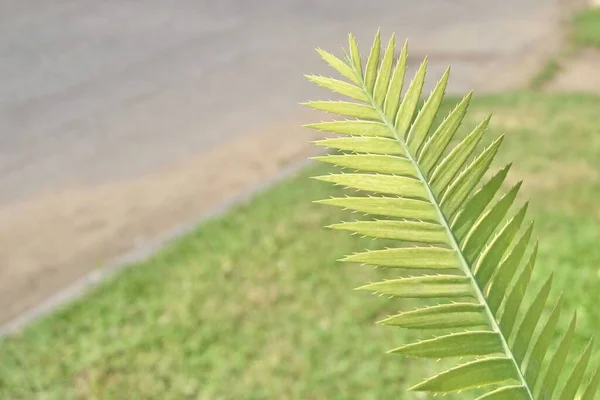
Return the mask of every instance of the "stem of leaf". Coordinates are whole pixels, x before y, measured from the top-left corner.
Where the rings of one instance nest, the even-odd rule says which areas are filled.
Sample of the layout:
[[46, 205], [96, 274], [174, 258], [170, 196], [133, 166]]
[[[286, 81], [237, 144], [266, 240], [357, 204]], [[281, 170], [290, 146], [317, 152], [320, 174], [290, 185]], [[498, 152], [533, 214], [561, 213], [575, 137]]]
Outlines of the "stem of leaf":
[[388, 120], [380, 107], [378, 107], [371, 94], [367, 90], [365, 86], [364, 77], [358, 73], [351, 63], [349, 63], [350, 67], [354, 70], [357, 78], [361, 83], [361, 87], [368, 98], [371, 106], [376, 110], [379, 115], [381, 120], [393, 134], [395, 139], [405, 148], [407, 156], [414, 166], [418, 174], [419, 179], [423, 182], [425, 188], [438, 214], [440, 220], [450, 239], [450, 245], [459, 255], [461, 263], [461, 268], [464, 274], [470, 278], [471, 285], [478, 301], [483, 305], [492, 329], [500, 336], [502, 345], [506, 356], [511, 360], [518, 375], [521, 385], [527, 392], [528, 397], [533, 400], [533, 395], [519, 366], [512, 352], [508, 343], [508, 338], [505, 338], [493, 313], [489, 307], [481, 289], [477, 283], [474, 275], [468, 262], [465, 258], [462, 252], [455, 236], [446, 217], [442, 211], [437, 199], [423, 173], [414, 155], [413, 155], [404, 139], [400, 137], [393, 123]]

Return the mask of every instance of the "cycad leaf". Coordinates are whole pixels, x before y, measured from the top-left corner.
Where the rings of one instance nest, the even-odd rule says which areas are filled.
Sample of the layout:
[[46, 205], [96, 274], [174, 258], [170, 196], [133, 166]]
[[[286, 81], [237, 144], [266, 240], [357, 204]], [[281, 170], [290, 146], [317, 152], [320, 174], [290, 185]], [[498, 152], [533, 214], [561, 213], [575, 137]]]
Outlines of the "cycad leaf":
[[307, 127], [323, 131], [328, 131], [330, 132], [351, 135], [375, 137], [393, 137], [393, 133], [389, 131], [389, 128], [380, 122], [376, 122], [355, 120], [342, 120], [338, 121], [324, 122], [305, 125]]
[[454, 275], [441, 275], [427, 276], [412, 277], [396, 279], [373, 283], [358, 288], [358, 290], [365, 290], [387, 295], [409, 298], [443, 298], [468, 297], [473, 295], [468, 278]]
[[388, 121], [395, 121], [401, 98], [401, 92], [403, 87], [406, 69], [408, 45], [406, 42], [397, 61], [387, 92], [384, 104], [384, 112], [385, 116]]
[[490, 331], [473, 331], [471, 332], [457, 333], [443, 336], [406, 345], [390, 351], [391, 352], [416, 357], [441, 359], [439, 358], [459, 357], [487, 355], [497, 353], [503, 353], [504, 349], [500, 337], [496, 332]]
[[490, 309], [495, 316], [506, 293], [510, 283], [516, 272], [520, 263], [523, 258], [533, 231], [533, 223], [531, 223], [526, 231], [521, 237], [510, 253], [500, 264], [497, 269], [495, 274], [492, 279], [492, 283], [488, 292], [487, 298]]
[[433, 123], [442, 101], [448, 81], [450, 69], [448, 68], [425, 103], [425, 104], [418, 114], [409, 132], [407, 139], [408, 148], [413, 154], [418, 154], [419, 150], [425, 139]]
[[517, 315], [519, 309], [532, 273], [535, 265], [535, 261], [537, 254], [537, 244], [533, 251], [526, 266], [519, 276], [514, 286], [505, 299], [505, 307], [500, 320], [500, 326], [505, 337], [508, 338], [512, 332]]
[[379, 72], [376, 77], [376, 81], [373, 93], [373, 100], [379, 109], [383, 107], [391, 77], [393, 63], [394, 59], [395, 43], [395, 35], [392, 35], [387, 46], [380, 68]]
[[358, 76], [362, 78], [362, 63], [360, 54], [358, 46], [355, 38], [353, 34], [349, 34], [349, 38], [350, 58], [355, 72]]
[[513, 354], [518, 364], [521, 364], [529, 347], [534, 330], [537, 325], [549, 295], [552, 282], [552, 275], [551, 275], [535, 298], [525, 314], [523, 319], [517, 331], [513, 346]]
[[405, 150], [397, 141], [381, 137], [337, 137], [339, 138], [334, 138], [319, 140], [314, 143], [318, 145], [340, 150], [358, 153], [364, 153], [388, 155], [398, 155], [405, 156], [406, 154]]
[[414, 243], [443, 244], [447, 244], [449, 239], [443, 227], [436, 223], [409, 221], [378, 220], [380, 221], [366, 221], [346, 222], [339, 224], [330, 225], [329, 227], [335, 229], [353, 232], [367, 236], [384, 239], [394, 239]]
[[556, 325], [560, 316], [562, 304], [562, 296], [560, 296], [547, 321], [536, 341], [529, 357], [525, 371], [525, 376], [531, 387], [535, 387], [539, 375], [541, 371], [542, 365], [548, 349], [551, 343], [552, 336], [555, 331]]
[[484, 306], [472, 303], [452, 303], [423, 308], [412, 311], [404, 312], [385, 319], [379, 322], [386, 325], [398, 326], [410, 329], [436, 329], [461, 328], [487, 325], [488, 321], [484, 310]]
[[590, 380], [580, 400], [594, 400], [597, 391], [600, 386], [600, 366], [598, 366], [594, 374]]
[[523, 386], [506, 386], [495, 390], [477, 398], [476, 400], [527, 400], [531, 399], [528, 393], [526, 388]]
[[491, 241], [488, 247], [482, 253], [477, 262], [475, 269], [475, 273], [476, 279], [480, 287], [484, 288], [488, 285], [489, 281], [500, 262], [502, 258], [520, 227], [525, 215], [527, 208], [527, 202], [521, 209], [501, 230]]
[[471, 362], [449, 370], [426, 380], [418, 385], [413, 386], [410, 390], [417, 391], [427, 391], [441, 393], [445, 393], [452, 392], [499, 383], [518, 380], [512, 360], [504, 357], [494, 357]]
[[[441, 336], [402, 346], [391, 352], [427, 358], [476, 356], [476, 360], [444, 371], [414, 386], [414, 390], [443, 393], [495, 385], [479, 399], [533, 399], [535, 385], [540, 386], [542, 400], [552, 395], [569, 350], [574, 328], [574, 321], [549, 360], [545, 361], [560, 314], [560, 299], [536, 337], [536, 331], [550, 294], [551, 280], [547, 282], [527, 307], [522, 307], [523, 298], [530, 298], [529, 284], [537, 255], [537, 243], [519, 273], [531, 239], [533, 224], [529, 223], [525, 232], [515, 239], [525, 220], [527, 204], [520, 206], [512, 218], [507, 216], [516, 199], [520, 183], [494, 201], [507, 176], [510, 163], [483, 184], [504, 136], [500, 136], [479, 154], [475, 154], [491, 118], [486, 118], [456, 145], [450, 145], [465, 116], [471, 97], [470, 92], [439, 125], [435, 126], [448, 81], [447, 70], [419, 111], [427, 68], [427, 58], [422, 63], [402, 98], [407, 62], [406, 43], [392, 72], [395, 41], [393, 35], [381, 59], [381, 39], [378, 31], [363, 71], [360, 53], [354, 37], [349, 35], [350, 50], [343, 61], [321, 50], [321, 56], [351, 82], [311, 76], [311, 81], [360, 102], [319, 101], [307, 103], [313, 108], [355, 118], [307, 125], [312, 128], [350, 136], [321, 140], [316, 144], [351, 153], [323, 156], [315, 159], [357, 171], [352, 173], [324, 175], [316, 179], [366, 192], [365, 196], [334, 198], [319, 202], [385, 218], [335, 224], [330, 227], [372, 237], [398, 240], [398, 247], [352, 254], [341, 261], [402, 269], [418, 275], [371, 283], [358, 289], [404, 298], [440, 299], [441, 304], [398, 313], [385, 319], [380, 323], [416, 330], [446, 330]], [[591, 345], [585, 351], [568, 378], [561, 395], [564, 399], [574, 397], [591, 356]], [[591, 400], [600, 384], [600, 373], [596, 372], [585, 389], [584, 400]], [[543, 375], [540, 370], [546, 361], [549, 366]]]
[[576, 365], [572, 371], [564, 387], [562, 392], [559, 397], [560, 400], [570, 400], [574, 398], [581, 383], [590, 358], [593, 344], [593, 340], [590, 340], [583, 353], [579, 359]]
[[397, 195], [401, 196], [427, 200], [427, 193], [425, 188], [419, 180], [401, 176], [397, 176], [373, 174], [359, 174], [349, 173], [347, 174], [334, 174], [315, 177], [315, 179], [334, 183], [359, 190]]
[[502, 184], [511, 166], [511, 163], [503, 168], [496, 174], [480, 189], [468, 200], [463, 208], [457, 215], [452, 224], [452, 229], [455, 233], [458, 240], [461, 241], [475, 223], [481, 216], [485, 209], [494, 197]]
[[362, 89], [350, 83], [332, 78], [320, 76], [312, 75], [306, 75], [307, 78], [314, 83], [320, 86], [331, 90], [334, 92], [350, 97], [350, 98], [364, 102], [368, 102], [368, 97]]
[[363, 253], [359, 253], [345, 257], [340, 261], [349, 262], [361, 263], [378, 266], [414, 269], [432, 269], [449, 270], [459, 268], [459, 261], [454, 252], [448, 249], [435, 247], [407, 247], [403, 248], [399, 248], [371, 251]]
[[429, 176], [431, 170], [439, 160], [445, 150], [457, 131], [466, 113], [473, 93], [471, 91], [455, 108], [450, 114], [440, 125], [435, 132], [424, 145], [419, 157], [419, 163], [425, 175]]
[[398, 137], [405, 138], [416, 110], [420, 97], [424, 83], [428, 64], [427, 59], [425, 59], [410, 84], [404, 98], [401, 103], [396, 116], [394, 124]]
[[356, 84], [361, 84], [361, 82], [356, 75], [352, 67], [347, 64], [335, 56], [319, 48], [318, 47], [317, 51], [321, 56], [329, 65], [335, 69], [342, 75], [348, 79]]
[[463, 171], [459, 174], [455, 181], [451, 183], [441, 200], [441, 208], [445, 215], [452, 217], [472, 191], [488, 169], [500, 146], [503, 136], [497, 139], [486, 149]]
[[477, 145], [482, 138], [489, 122], [489, 118], [480, 124], [465, 138], [434, 168], [433, 173], [430, 179], [430, 183], [436, 195], [441, 195], [458, 172], [463, 166], [474, 151]]
[[374, 88], [377, 75], [377, 71], [379, 63], [381, 46], [381, 41], [380, 32], [378, 31], [376, 35], [367, 61], [365, 73], [365, 86], [367, 93], [372, 93]]
[[319, 203], [338, 206], [357, 211], [374, 215], [378, 215], [408, 219], [412, 219], [438, 222], [439, 217], [434, 207], [429, 202], [405, 198], [389, 197], [347, 197], [343, 198], [334, 198], [317, 201]]
[[358, 103], [339, 101], [311, 101], [304, 104], [317, 110], [366, 120], [377, 120], [379, 116], [378, 112], [371, 106]]
[[502, 220], [513, 203], [516, 196], [521, 185], [518, 183], [505, 195], [500, 199], [496, 205], [492, 208], [478, 220], [464, 240], [464, 243], [462, 247], [463, 253], [469, 261], [474, 261], [483, 248], [488, 239]]
[[359, 154], [349, 155], [333, 155], [313, 157], [312, 159], [315, 160], [353, 169], [386, 174], [392, 174], [408, 176], [418, 179], [418, 174], [412, 162], [406, 158], [386, 155]]
[[573, 336], [576, 323], [576, 313], [572, 319], [567, 331], [562, 338], [558, 348], [551, 359], [546, 371], [540, 390], [539, 398], [545, 399], [547, 398], [551, 398], [556, 386], [565, 361], [569, 351]]

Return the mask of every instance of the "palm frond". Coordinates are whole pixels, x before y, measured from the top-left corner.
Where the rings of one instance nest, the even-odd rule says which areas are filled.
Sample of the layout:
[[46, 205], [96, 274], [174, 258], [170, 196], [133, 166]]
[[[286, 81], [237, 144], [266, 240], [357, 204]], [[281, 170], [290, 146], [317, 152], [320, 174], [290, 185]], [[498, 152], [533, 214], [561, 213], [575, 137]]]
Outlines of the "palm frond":
[[[572, 399], [579, 391], [585, 400], [593, 399], [600, 382], [600, 373], [597, 367], [585, 385], [583, 380], [592, 352], [592, 341], [588, 344], [572, 371], [561, 371], [572, 346], [576, 317], [555, 347], [553, 339], [562, 308], [562, 298], [558, 299], [547, 318], [544, 312], [551, 297], [552, 277], [548, 278], [529, 304], [525, 304], [537, 253], [537, 244], [531, 245], [533, 223], [526, 223], [527, 203], [513, 211], [521, 182], [499, 195], [510, 168], [510, 163], [484, 181], [504, 137], [498, 137], [478, 154], [478, 146], [484, 137], [491, 117], [486, 118], [458, 143], [452, 145], [469, 107], [472, 93], [467, 94], [438, 126], [434, 126], [445, 94], [450, 70], [446, 71], [419, 110], [427, 69], [427, 58], [423, 61], [402, 97], [407, 65], [407, 43], [394, 64], [395, 36], [391, 38], [382, 56], [380, 34], [378, 31], [364, 65], [354, 35], [349, 35], [349, 51], [343, 60], [319, 48], [318, 54], [346, 80], [309, 75], [312, 82], [348, 97], [350, 101], [316, 101], [305, 103], [310, 107], [348, 118], [311, 124], [309, 128], [336, 133], [341, 136], [317, 141], [317, 145], [339, 150], [341, 154], [319, 156], [316, 160], [347, 168], [353, 171], [316, 177], [320, 180], [371, 193], [365, 196], [334, 198], [319, 202], [373, 215], [378, 219], [333, 224], [329, 227], [376, 238], [397, 239], [400, 245], [396, 248], [358, 253], [347, 256], [341, 261], [403, 269], [415, 275], [367, 284], [357, 289], [404, 298], [437, 299], [439, 304], [401, 312], [379, 322], [424, 333], [433, 330], [447, 330], [440, 336], [430, 336], [390, 351], [412, 357], [429, 358], [472, 358], [412, 386], [412, 390], [436, 393], [447, 393], [482, 387], [489, 389], [480, 399], [548, 399], [556, 393], [563, 399]], [[562, 376], [564, 383], [559, 392], [556, 387]]]

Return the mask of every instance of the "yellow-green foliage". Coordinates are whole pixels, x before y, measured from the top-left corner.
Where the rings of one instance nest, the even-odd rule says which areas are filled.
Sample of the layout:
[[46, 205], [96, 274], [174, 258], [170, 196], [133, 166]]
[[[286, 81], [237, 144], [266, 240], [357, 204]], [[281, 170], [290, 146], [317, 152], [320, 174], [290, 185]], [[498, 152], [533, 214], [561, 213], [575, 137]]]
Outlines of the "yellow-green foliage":
[[[447, 70], [419, 110], [428, 61], [423, 62], [403, 95], [407, 61], [407, 45], [394, 61], [395, 44], [392, 36], [382, 58], [380, 36], [378, 32], [367, 59], [363, 64], [354, 36], [349, 36], [349, 54], [342, 60], [323, 50], [317, 50], [325, 61], [340, 73], [347, 81], [317, 76], [307, 76], [311, 81], [348, 97], [353, 101], [314, 101], [306, 104], [316, 109], [342, 115], [339, 120], [312, 124], [308, 127], [344, 135], [317, 143], [343, 152], [316, 158], [321, 161], [347, 168], [352, 171], [316, 177], [321, 180], [368, 193], [362, 196], [332, 198], [321, 202], [372, 215], [373, 219], [335, 224], [329, 227], [377, 238], [398, 240], [398, 247], [349, 255], [343, 261], [398, 269], [398, 278], [368, 284], [359, 288], [384, 295], [422, 299], [422, 307], [385, 318], [381, 323], [418, 331], [424, 338], [391, 351], [408, 356], [435, 359], [458, 359], [455, 365], [414, 385], [412, 390], [436, 393], [448, 393], [483, 387], [489, 389], [478, 399], [573, 399], [579, 391], [581, 399], [592, 400], [600, 383], [600, 368], [594, 364], [589, 382], [583, 380], [592, 352], [592, 339], [571, 371], [562, 371], [575, 332], [576, 316], [572, 316], [568, 330], [554, 344], [554, 333], [563, 303], [560, 296], [548, 316], [544, 315], [553, 282], [550, 275], [528, 305], [524, 303], [537, 256], [537, 243], [531, 244], [533, 222], [526, 222], [527, 204], [513, 207], [522, 183], [516, 183], [504, 194], [498, 193], [512, 165], [506, 165], [489, 178], [485, 178], [504, 137], [497, 137], [478, 154], [478, 144], [483, 140], [490, 118], [486, 118], [457, 144], [453, 139], [468, 109], [471, 98], [470, 92], [437, 127], [434, 123], [444, 96], [449, 74]], [[562, 373], [566, 377], [561, 387], [557, 387]]]

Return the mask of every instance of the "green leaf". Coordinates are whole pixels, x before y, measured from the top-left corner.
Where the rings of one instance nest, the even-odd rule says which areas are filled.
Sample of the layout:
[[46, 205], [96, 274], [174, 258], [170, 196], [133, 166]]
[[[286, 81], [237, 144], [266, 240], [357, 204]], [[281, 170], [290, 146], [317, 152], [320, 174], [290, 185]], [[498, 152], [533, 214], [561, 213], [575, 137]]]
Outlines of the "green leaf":
[[376, 35], [368, 58], [366, 67], [364, 80], [367, 93], [372, 94], [377, 76], [377, 71], [379, 63], [381, 47], [381, 42], [380, 31], [378, 30]]
[[405, 44], [397, 61], [384, 103], [384, 110], [385, 116], [388, 121], [395, 121], [401, 97], [401, 92], [403, 87], [405, 74], [406, 70], [408, 45], [406, 41]]
[[463, 166], [474, 151], [484, 134], [489, 122], [489, 117], [479, 125], [450, 152], [433, 170], [430, 180], [430, 185], [437, 196], [441, 195], [458, 172]]
[[558, 400], [569, 400], [574, 399], [578, 389], [583, 379], [584, 374], [591, 356], [591, 352], [593, 344], [593, 338], [588, 344], [573, 370], [570, 375]]
[[401, 176], [382, 175], [374, 174], [357, 174], [349, 173], [347, 174], [334, 174], [315, 177], [315, 179], [334, 183], [359, 190], [389, 194], [426, 200], [428, 195], [422, 183], [418, 180]]
[[504, 136], [502, 136], [497, 139], [486, 149], [464, 170], [457, 177], [450, 185], [441, 200], [441, 207], [445, 214], [451, 218], [469, 195], [488, 169], [499, 148]]
[[379, 116], [378, 112], [371, 106], [358, 103], [339, 101], [311, 101], [311, 102], [302, 103], [317, 110], [333, 113], [345, 116], [353, 117], [366, 120], [378, 120]]
[[425, 175], [429, 176], [432, 169], [439, 160], [445, 150], [457, 131], [465, 116], [473, 93], [469, 92], [461, 101], [444, 121], [440, 125], [435, 132], [426, 142], [419, 156], [419, 163]]
[[510, 337], [517, 315], [519, 309], [532, 273], [534, 267], [537, 254], [537, 243], [532, 253], [526, 266], [518, 278], [514, 286], [505, 300], [505, 307], [500, 320], [500, 326], [506, 338]]
[[452, 224], [452, 229], [455, 233], [457, 239], [461, 242], [474, 224], [481, 216], [485, 209], [494, 197], [503, 183], [512, 164], [508, 164], [496, 174], [481, 188], [472, 196], [467, 201], [465, 205], [457, 215]]
[[600, 386], [600, 366], [598, 366], [593, 376], [590, 380], [580, 400], [594, 400], [595, 395], [598, 390]]
[[392, 316], [380, 321], [381, 324], [397, 326], [409, 329], [436, 329], [461, 328], [479, 326], [486, 326], [488, 321], [484, 311], [484, 306], [472, 303], [452, 303], [422, 308], [412, 311], [405, 312]]
[[563, 335], [558, 348], [551, 359], [546, 371], [540, 390], [538, 397], [544, 399], [551, 398], [556, 386], [561, 372], [569, 351], [573, 336], [576, 323], [576, 313], [572, 319], [567, 332]]
[[508, 358], [502, 357], [494, 357], [470, 362], [444, 372], [426, 380], [410, 388], [410, 390], [417, 391], [427, 391], [441, 393], [445, 393], [459, 391], [471, 388], [481, 387], [511, 380], [518, 380], [518, 376], [515, 371], [512, 361]]
[[332, 90], [332, 91], [346, 96], [359, 101], [368, 102], [368, 97], [361, 88], [349, 83], [332, 78], [328, 77], [319, 76], [313, 75], [305, 75], [309, 80], [318, 85], [325, 88]]
[[505, 386], [507, 387], [502, 387], [486, 394], [477, 398], [476, 400], [530, 400], [531, 398], [527, 390], [524, 386]]
[[515, 359], [520, 366], [529, 347], [533, 333], [538, 323], [545, 305], [548, 298], [552, 282], [552, 276], [551, 274], [524, 315], [524, 317], [518, 329], [512, 348], [512, 352]]
[[339, 138], [324, 139], [313, 142], [318, 145], [350, 152], [390, 155], [396, 155], [405, 156], [406, 153], [400, 144], [393, 140], [380, 137], [337, 137]]
[[362, 78], [362, 63], [360, 54], [358, 46], [355, 38], [353, 34], [349, 34], [349, 41], [350, 55], [354, 71], [358, 76]]
[[504, 351], [500, 336], [496, 332], [488, 331], [471, 331], [473, 332], [456, 333], [438, 337], [406, 345], [390, 351], [392, 353], [397, 353], [416, 357], [441, 359], [439, 358], [459, 357], [487, 355], [497, 353], [503, 353]]
[[475, 268], [475, 273], [476, 279], [480, 287], [486, 287], [498, 265], [500, 264], [501, 259], [512, 242], [521, 225], [527, 210], [527, 202], [519, 211], [501, 230], [492, 240], [488, 246], [480, 256]]
[[556, 325], [560, 316], [562, 304], [562, 296], [560, 296], [547, 321], [536, 341], [527, 362], [527, 365], [525, 369], [525, 376], [528, 382], [531, 386], [533, 388], [537, 382], [537, 378], [541, 372], [542, 365], [548, 349], [551, 343], [552, 337], [555, 331]]
[[369, 214], [403, 218], [438, 222], [438, 215], [435, 209], [430, 203], [420, 200], [392, 197], [347, 197], [343, 198], [333, 198], [324, 200], [316, 201], [318, 203], [337, 206]]
[[395, 43], [395, 35], [392, 35], [390, 39], [383, 58], [380, 68], [378, 75], [377, 73], [376, 81], [373, 93], [373, 99], [378, 108], [383, 108], [385, 98], [387, 93], [392, 71], [392, 67], [394, 59]]
[[396, 279], [373, 283], [358, 288], [358, 290], [366, 290], [378, 293], [407, 298], [425, 298], [456, 297], [472, 297], [473, 293], [470, 285], [469, 278], [465, 277], [450, 275], [440, 275], [430, 276], [426, 275], [422, 276]]
[[[381, 60], [381, 39], [378, 31], [363, 72], [359, 50], [353, 35], [349, 36], [350, 49], [344, 62], [324, 52], [319, 53], [351, 83], [329, 78], [309, 76], [314, 82], [362, 103], [320, 101], [307, 103], [314, 108], [356, 118], [343, 121], [322, 122], [308, 127], [351, 136], [322, 140], [316, 144], [356, 154], [336, 154], [315, 159], [352, 169], [357, 173], [324, 175], [317, 179], [367, 192], [366, 196], [328, 199], [320, 202], [385, 218], [335, 224], [330, 227], [368, 236], [402, 241], [394, 248], [348, 255], [343, 261], [414, 271], [418, 275], [368, 284], [358, 289], [405, 298], [441, 298], [445, 304], [417, 309], [388, 317], [380, 323], [416, 330], [443, 329], [452, 333], [400, 347], [395, 352], [420, 357], [431, 358], [498, 355], [451, 368], [417, 385], [413, 389], [441, 393], [464, 390], [481, 386], [494, 385], [481, 399], [532, 399], [536, 383], [543, 386], [541, 398], [546, 399], [553, 393], [573, 337], [574, 322], [560, 342], [543, 376], [540, 371], [553, 341], [561, 306], [560, 300], [535, 338], [540, 319], [550, 294], [550, 279], [527, 308], [521, 307], [524, 298], [531, 298], [529, 285], [537, 253], [537, 243], [519, 274], [532, 234], [533, 224], [529, 224], [524, 234], [515, 240], [526, 216], [527, 202], [511, 218], [507, 216], [516, 199], [520, 183], [494, 203], [506, 178], [510, 163], [484, 183], [503, 137], [496, 139], [477, 156], [476, 151], [489, 123], [489, 116], [456, 145], [452, 142], [465, 116], [471, 97], [470, 92], [439, 125], [435, 126], [449, 75], [447, 71], [419, 110], [427, 67], [427, 58], [423, 61], [402, 98], [407, 62], [406, 43], [392, 73], [395, 38], [391, 38]], [[561, 396], [572, 399], [578, 389], [591, 355], [591, 345], [585, 351], [567, 380]], [[584, 400], [591, 400], [600, 384], [600, 373], [596, 372], [584, 392]], [[476, 331], [458, 332], [462, 328], [478, 327]], [[418, 247], [406, 247], [413, 242]]]
[[407, 247], [403, 248], [398, 248], [382, 250], [370, 251], [347, 256], [340, 261], [351, 262], [380, 266], [413, 269], [435, 269], [444, 270], [457, 269], [459, 266], [459, 261], [454, 252], [448, 249], [436, 247]]
[[450, 71], [449, 67], [438, 83], [420, 111], [409, 132], [407, 139], [408, 148], [412, 154], [418, 154], [421, 147], [433, 123], [440, 106], [445, 93]]
[[533, 223], [531, 223], [526, 231], [521, 237], [510, 253], [500, 264], [496, 271], [496, 273], [492, 278], [492, 282], [487, 297], [489, 307], [493, 314], [496, 314], [507, 291], [510, 283], [511, 282], [526, 251], [533, 231]]
[[490, 236], [496, 229], [513, 203], [520, 187], [520, 182], [516, 185], [498, 201], [498, 203], [494, 206], [479, 219], [467, 235], [462, 246], [463, 253], [469, 261], [474, 261], [483, 248]]
[[428, 62], [426, 58], [422, 63], [417, 73], [411, 82], [403, 100], [402, 100], [395, 119], [394, 126], [396, 130], [398, 138], [405, 138], [409, 128], [418, 104], [422, 90], [426, 74]]
[[448, 244], [448, 237], [443, 227], [436, 223], [409, 221], [377, 220], [379, 221], [365, 221], [347, 222], [330, 225], [329, 228], [354, 232], [367, 236], [384, 239], [394, 239], [409, 242], [435, 244]]
[[409, 176], [414, 178], [418, 178], [418, 174], [414, 166], [410, 160], [402, 157], [383, 155], [372, 155], [368, 154], [352, 155], [332, 155], [312, 157], [313, 160], [324, 162], [343, 167], [351, 168], [355, 170], [359, 170], [389, 174]]
[[316, 123], [305, 125], [306, 127], [318, 130], [357, 136], [366, 136], [393, 137], [393, 135], [385, 125], [379, 122], [352, 120], [339, 120], [341, 121], [336, 121]]
[[346, 63], [335, 56], [319, 48], [316, 49], [320, 55], [329, 65], [335, 69], [342, 75], [351, 81], [360, 86], [360, 81], [357, 77], [353, 69]]

